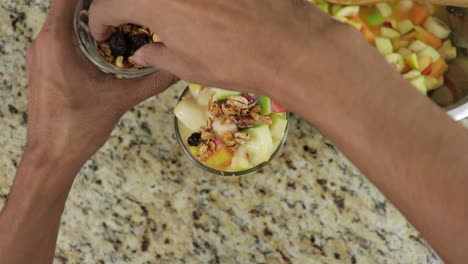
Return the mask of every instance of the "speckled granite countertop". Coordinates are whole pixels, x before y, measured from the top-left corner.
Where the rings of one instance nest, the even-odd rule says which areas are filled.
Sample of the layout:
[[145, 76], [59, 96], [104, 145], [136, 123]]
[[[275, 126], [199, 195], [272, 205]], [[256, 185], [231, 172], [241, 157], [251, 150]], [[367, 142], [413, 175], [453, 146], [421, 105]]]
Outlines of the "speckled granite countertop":
[[[310, 125], [298, 118], [293, 118], [290, 136], [281, 156], [257, 174], [239, 178], [222, 178], [206, 174], [188, 161], [177, 144], [173, 133], [171, 108], [182, 88], [178, 87], [146, 102], [127, 114], [118, 125], [109, 141], [82, 170], [76, 180], [63, 215], [55, 263], [440, 263], [438, 257], [399, 213], [358, 171], [341, 153]], [[1, 0], [0, 6], [0, 119], [0, 209], [5, 203], [24, 144], [27, 103], [26, 99], [25, 50], [33, 35], [37, 33], [45, 16], [49, 1]]]

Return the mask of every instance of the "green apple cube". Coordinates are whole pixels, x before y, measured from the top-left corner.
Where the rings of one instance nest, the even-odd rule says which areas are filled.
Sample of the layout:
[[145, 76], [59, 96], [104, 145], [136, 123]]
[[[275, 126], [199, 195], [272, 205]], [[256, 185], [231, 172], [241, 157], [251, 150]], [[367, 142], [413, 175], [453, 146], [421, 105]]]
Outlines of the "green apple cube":
[[381, 34], [383, 37], [390, 38], [390, 39], [397, 38], [401, 36], [401, 34], [397, 31], [388, 27], [382, 27], [381, 30]]
[[392, 53], [385, 56], [386, 60], [399, 72], [402, 72], [405, 66], [405, 62], [403, 58], [400, 54], [396, 53]]
[[346, 6], [336, 10], [333, 14], [334, 17], [345, 17], [354, 16], [358, 15], [360, 8], [359, 6]]
[[429, 91], [436, 89], [440, 87], [444, 84], [444, 80], [443, 77], [437, 78], [436, 78], [429, 76], [424, 76], [427, 89]]
[[430, 46], [427, 47], [427, 48], [422, 51], [418, 53], [418, 57], [428, 57], [432, 59], [432, 62], [435, 62], [441, 58], [441, 56], [439, 52], [432, 47]]
[[199, 131], [201, 126], [205, 125], [208, 118], [208, 114], [206, 110], [201, 106], [197, 104], [194, 100], [187, 99], [183, 99], [175, 106], [174, 112], [178, 120], [189, 129], [194, 132]]
[[214, 94], [215, 97], [219, 100], [225, 100], [229, 98], [231, 96], [236, 95], [240, 95], [241, 93], [236, 91], [224, 90], [225, 89], [215, 88], [211, 88], [211, 90]]
[[197, 97], [203, 89], [203, 86], [202, 85], [190, 83], [189, 85], [189, 89], [191, 93], [194, 96], [192, 97]]
[[387, 18], [391, 16], [392, 14], [392, 7], [387, 3], [385, 2], [381, 2], [383, 3], [377, 3], [376, 6], [379, 11], [384, 18]]
[[231, 169], [235, 171], [242, 171], [248, 169], [252, 167], [248, 158], [247, 151], [246, 147], [244, 145], [240, 145], [235, 152], [231, 162]]
[[317, 4], [319, 8], [326, 12], [327, 14], [329, 11], [329, 4], [330, 3], [326, 2], [322, 1], [324, 2], [320, 2]]
[[272, 123], [270, 126], [270, 129], [272, 137], [282, 139], [284, 135], [287, 125], [287, 117], [285, 113], [279, 113], [271, 115]]
[[370, 25], [375, 26], [379, 25], [383, 23], [385, 19], [379, 11], [376, 11], [376, 12], [369, 14], [366, 18], [367, 23]]
[[423, 42], [419, 40], [416, 40], [412, 42], [408, 47], [410, 50], [417, 53], [422, 51], [429, 47], [428, 45]]
[[274, 150], [274, 147], [271, 133], [268, 125], [264, 124], [261, 124], [254, 127], [247, 129], [246, 131], [250, 136], [250, 141], [244, 145], [246, 149], [248, 157], [251, 163], [251, 165], [255, 166], [260, 164], [269, 160]]
[[403, 57], [405, 58], [413, 53], [412, 52], [412, 51], [407, 48], [401, 47], [403, 48], [399, 48], [397, 52]]
[[448, 38], [451, 32], [451, 30], [449, 26], [444, 22], [436, 17], [430, 16], [425, 20], [424, 24], [424, 28], [435, 36], [440, 39], [444, 39]]
[[427, 93], [427, 89], [426, 82], [424, 76], [423, 77], [422, 75], [410, 80], [411, 84], [422, 93], [426, 95]]
[[398, 26], [398, 31], [403, 35], [409, 32], [414, 29], [414, 25], [411, 20], [407, 19], [401, 20]]
[[375, 40], [377, 50], [383, 55], [387, 55], [393, 53], [393, 46], [389, 38], [377, 37]]
[[261, 110], [260, 114], [263, 115], [269, 115], [271, 112], [271, 101], [269, 97], [265, 96], [258, 96], [257, 99], [259, 104], [261, 108]]
[[403, 74], [403, 76], [404, 78], [410, 80], [408, 79], [413, 79], [417, 77], [421, 76], [421, 72], [417, 70], [412, 70], [408, 72], [409, 73]]
[[432, 58], [427, 56], [419, 56], [418, 54], [418, 62], [421, 72], [424, 72], [432, 63]]
[[446, 60], [451, 60], [456, 58], [457, 56], [457, 51], [456, 47], [454, 47], [451, 41], [452, 40], [445, 40], [442, 45], [438, 50], [438, 51], [442, 57]]
[[409, 67], [413, 68], [411, 69], [419, 70], [420, 68], [417, 55], [418, 54], [412, 53], [411, 54], [405, 57], [405, 61]]

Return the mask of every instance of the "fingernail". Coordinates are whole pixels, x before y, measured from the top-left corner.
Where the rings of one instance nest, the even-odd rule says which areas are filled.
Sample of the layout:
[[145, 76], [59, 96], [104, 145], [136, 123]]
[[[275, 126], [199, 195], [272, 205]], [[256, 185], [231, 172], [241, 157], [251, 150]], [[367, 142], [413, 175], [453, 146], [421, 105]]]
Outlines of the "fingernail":
[[134, 62], [133, 63], [138, 65], [142, 67], [147, 67], [149, 66], [143, 59], [138, 56], [134, 55], [135, 56], [132, 56], [128, 58], [130, 62]]

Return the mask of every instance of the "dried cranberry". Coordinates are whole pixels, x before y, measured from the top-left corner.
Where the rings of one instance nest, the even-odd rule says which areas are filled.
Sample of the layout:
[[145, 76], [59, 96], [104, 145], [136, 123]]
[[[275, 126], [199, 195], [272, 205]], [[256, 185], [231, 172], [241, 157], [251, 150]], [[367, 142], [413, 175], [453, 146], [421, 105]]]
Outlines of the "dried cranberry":
[[130, 47], [132, 51], [135, 51], [139, 49], [143, 46], [149, 43], [149, 36], [144, 34], [136, 34], [138, 35], [133, 35], [129, 37]]
[[253, 96], [248, 95], [244, 97], [248, 100], [248, 104], [256, 104], [257, 102], [257, 98]]
[[201, 141], [201, 133], [198, 133], [196, 132], [192, 134], [188, 139], [187, 144], [188, 142], [189, 146], [191, 146], [195, 147], [199, 145]]
[[125, 56], [129, 53], [127, 37], [123, 32], [115, 32], [110, 36], [108, 40], [112, 54], [114, 57], [121, 56]]

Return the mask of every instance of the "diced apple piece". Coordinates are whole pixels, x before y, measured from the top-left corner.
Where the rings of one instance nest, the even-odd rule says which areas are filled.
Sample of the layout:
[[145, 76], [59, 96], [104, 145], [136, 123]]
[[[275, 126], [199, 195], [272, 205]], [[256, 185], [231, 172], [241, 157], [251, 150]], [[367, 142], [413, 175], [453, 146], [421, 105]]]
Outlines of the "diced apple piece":
[[412, 52], [412, 51], [407, 48], [403, 47], [401, 48], [399, 48], [397, 52], [403, 57], [405, 58], [413, 53]]
[[405, 66], [405, 63], [403, 58], [400, 54], [396, 53], [392, 53], [385, 56], [385, 57], [387, 61], [388, 62], [399, 72], [401, 73], [403, 70]]
[[410, 50], [417, 53], [422, 51], [426, 49], [428, 46], [423, 42], [419, 40], [416, 40], [412, 42], [408, 47]]
[[402, 35], [399, 32], [393, 29], [386, 27], [382, 27], [381, 30], [381, 35], [384, 37], [389, 38], [391, 39], [400, 37]]
[[192, 97], [197, 97], [204, 88], [203, 86], [198, 84], [190, 83], [189, 85], [189, 89], [191, 93], [194, 96]]
[[419, 70], [420, 68], [417, 55], [418, 54], [412, 53], [411, 54], [405, 57], [405, 61], [409, 67], [413, 68], [411, 69]]
[[428, 46], [430, 47], [428, 47], [422, 51], [418, 53], [418, 57], [429, 57], [433, 60], [431, 61], [434, 62], [440, 59], [441, 57], [440, 53], [432, 47]]
[[271, 105], [271, 113], [287, 113], [288, 111], [287, 109], [278, 102], [271, 98], [270, 97]]
[[204, 106], [208, 106], [210, 100], [213, 94], [213, 89], [215, 88], [206, 88], [206, 87], [200, 91], [196, 97], [194, 97], [194, 98], [199, 105]]
[[335, 17], [345, 17], [354, 16], [358, 15], [360, 8], [360, 7], [356, 5], [351, 5], [353, 6], [346, 6], [342, 7], [334, 12], [333, 15]]
[[452, 40], [445, 40], [442, 45], [439, 49], [438, 51], [445, 60], [451, 60], [456, 58], [457, 56], [457, 51], [456, 47], [454, 47], [451, 41]]
[[419, 76], [421, 76], [421, 73], [417, 70], [412, 70], [402, 76], [406, 79], [413, 79]]
[[225, 100], [229, 98], [230, 96], [237, 95], [241, 94], [241, 93], [237, 91], [233, 91], [217, 88], [210, 88], [214, 95], [217, 99], [218, 100]]
[[229, 165], [230, 167], [233, 158], [233, 154], [229, 151], [225, 149], [222, 149], [212, 154], [205, 162], [206, 165], [211, 168], [219, 170], [226, 170]]
[[261, 110], [260, 114], [263, 115], [269, 115], [271, 112], [271, 101], [269, 97], [265, 96], [258, 96], [257, 99], [259, 104], [261, 108]]
[[183, 99], [175, 106], [174, 112], [179, 121], [185, 125], [189, 129], [195, 132], [200, 131], [200, 127], [205, 125], [208, 118], [208, 114], [205, 108], [198, 104], [193, 100], [187, 99]]
[[331, 14], [335, 14], [335, 13], [344, 6], [341, 5], [332, 5], [330, 12]]
[[445, 39], [450, 35], [451, 31], [448, 25], [436, 17], [431, 16], [429, 17], [428, 17], [424, 23], [424, 28], [431, 33], [440, 39]]
[[232, 159], [231, 165], [231, 170], [236, 171], [241, 171], [246, 170], [252, 167], [249, 161], [247, 153], [246, 147], [242, 145], [240, 145], [235, 152]]
[[393, 51], [393, 47], [391, 42], [390, 39], [381, 37], [378, 37], [375, 39], [377, 51], [378, 50], [382, 55], [387, 55], [392, 53]]
[[391, 39], [391, 40], [393, 47], [394, 50], [397, 50], [403, 47], [408, 47], [409, 43], [409, 41], [401, 38], [395, 38]]
[[244, 145], [246, 149], [251, 165], [257, 165], [269, 161], [270, 158], [274, 150], [274, 144], [273, 146], [272, 136], [268, 125], [264, 124], [261, 124], [254, 127], [247, 129], [246, 131], [250, 136], [250, 141]]
[[317, 6], [325, 12], [328, 13], [329, 11], [329, 3], [324, 1], [319, 1], [321, 2], [317, 3]]
[[410, 19], [404, 19], [399, 23], [398, 28], [399, 32], [404, 35], [405, 34], [409, 32], [414, 29], [414, 26]]
[[225, 120], [215, 119], [212, 124], [213, 131], [219, 136], [221, 137], [224, 133], [228, 132], [232, 132], [233, 133], [238, 131], [238, 128], [236, 123], [232, 122], [228, 124], [227, 124], [223, 121]]
[[430, 74], [431, 70], [432, 62], [433, 62], [431, 58], [432, 57], [424, 56], [419, 56], [418, 54], [417, 58], [418, 57], [419, 70], [422, 72], [420, 73], [426, 75]]
[[430, 74], [430, 76], [435, 77], [433, 78], [438, 78], [442, 77], [445, 72], [447, 71], [448, 67], [447, 63], [441, 58], [432, 65], [432, 70]]
[[379, 11], [376, 11], [372, 13], [368, 15], [367, 14], [366, 20], [369, 25], [375, 26], [379, 25], [383, 23], [385, 19]]
[[387, 18], [391, 16], [392, 14], [392, 8], [389, 4], [385, 2], [381, 2], [376, 4], [376, 7], [384, 18]]
[[277, 114], [273, 114], [271, 115], [272, 123], [270, 127], [271, 134], [273, 138], [277, 138], [282, 139], [284, 135], [287, 125], [287, 117], [285, 113], [279, 113]]
[[195, 157], [196, 157], [196, 156], [198, 152], [199, 147], [189, 146], [188, 148], [191, 155]]
[[438, 88], [442, 86], [444, 83], [443, 77], [437, 78], [436, 78], [429, 76], [424, 76], [426, 84], [427, 90], [430, 91]]
[[398, 2], [397, 7], [400, 10], [404, 12], [410, 10], [413, 6], [414, 4], [412, 0], [402, 0]]
[[427, 94], [427, 89], [425, 80], [424, 76], [419, 76], [412, 79], [410, 80], [411, 84], [422, 93], [425, 94]]
[[437, 49], [442, 45], [442, 41], [434, 35], [423, 28], [419, 26], [415, 26], [415, 29], [417, 33], [417, 37], [416, 38], [429, 45], [436, 49]]

